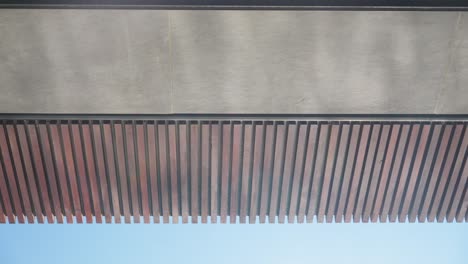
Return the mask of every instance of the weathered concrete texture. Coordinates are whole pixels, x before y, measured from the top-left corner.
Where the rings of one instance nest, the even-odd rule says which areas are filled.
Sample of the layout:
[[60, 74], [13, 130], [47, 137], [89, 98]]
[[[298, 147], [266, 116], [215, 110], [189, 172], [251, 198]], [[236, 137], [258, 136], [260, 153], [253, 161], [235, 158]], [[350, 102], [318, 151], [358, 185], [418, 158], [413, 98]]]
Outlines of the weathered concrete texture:
[[111, 113], [407, 113], [468, 113], [468, 14], [452, 12], [369, 12], [305, 11], [301, 12], [277, 11], [210, 11], [68, 10], [0, 10], [0, 112]]

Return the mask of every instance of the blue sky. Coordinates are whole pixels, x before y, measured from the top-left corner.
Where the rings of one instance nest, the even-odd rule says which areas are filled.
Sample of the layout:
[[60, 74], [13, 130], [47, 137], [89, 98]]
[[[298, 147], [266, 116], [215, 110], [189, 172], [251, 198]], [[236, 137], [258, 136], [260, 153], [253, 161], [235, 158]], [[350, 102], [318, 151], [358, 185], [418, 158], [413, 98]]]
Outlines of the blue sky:
[[252, 263], [393, 263], [457, 263], [464, 264], [468, 263], [468, 224], [350, 224], [238, 225], [221, 224], [195, 225], [170, 224], [162, 225], [0, 225], [0, 264], [20, 263], [55, 263], [68, 264], [81, 263]]

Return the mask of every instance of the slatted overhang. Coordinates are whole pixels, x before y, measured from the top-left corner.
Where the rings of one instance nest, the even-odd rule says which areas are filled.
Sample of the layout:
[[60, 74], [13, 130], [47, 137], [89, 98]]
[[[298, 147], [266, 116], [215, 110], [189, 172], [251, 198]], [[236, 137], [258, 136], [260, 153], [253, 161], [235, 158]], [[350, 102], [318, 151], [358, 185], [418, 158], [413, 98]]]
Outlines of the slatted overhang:
[[19, 223], [107, 222], [204, 223], [239, 223], [366, 222], [400, 222], [467, 221], [468, 193], [467, 145], [468, 141], [466, 116], [342, 116], [200, 115], [2, 115], [0, 130], [0, 222]]

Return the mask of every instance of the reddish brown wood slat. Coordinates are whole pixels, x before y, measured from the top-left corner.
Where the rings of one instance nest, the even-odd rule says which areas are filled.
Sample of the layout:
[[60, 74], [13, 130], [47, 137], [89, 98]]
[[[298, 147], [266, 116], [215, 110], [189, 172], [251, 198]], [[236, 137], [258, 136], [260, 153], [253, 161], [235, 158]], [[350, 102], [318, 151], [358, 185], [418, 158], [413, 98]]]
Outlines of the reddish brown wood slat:
[[377, 144], [379, 140], [379, 136], [381, 132], [381, 124], [373, 124], [371, 130], [371, 132], [369, 140], [367, 154], [365, 154], [365, 165], [362, 174], [362, 179], [360, 185], [359, 192], [357, 197], [356, 204], [353, 215], [353, 222], [360, 222], [362, 221], [361, 217], [366, 198], [369, 192], [368, 188], [371, 175], [373, 169], [374, 169], [376, 153]]
[[229, 193], [229, 191], [231, 168], [230, 169], [231, 164], [232, 156], [231, 158], [232, 152], [231, 143], [232, 143], [231, 139], [232, 125], [230, 124], [222, 124], [222, 145], [221, 157], [222, 155], [221, 164], [221, 197], [220, 204], [220, 219], [221, 223], [227, 223]]
[[55, 166], [53, 154], [52, 144], [49, 139], [50, 139], [50, 131], [47, 125], [40, 125], [36, 123], [36, 129], [40, 151], [42, 157], [44, 162], [45, 175], [46, 181], [50, 187], [50, 191], [52, 195], [51, 200], [54, 205], [54, 214], [56, 219], [58, 223], [63, 223], [63, 215], [64, 211], [62, 211], [64, 201], [61, 197], [61, 193], [58, 189], [60, 185], [58, 182], [56, 166]]
[[[25, 177], [21, 159], [20, 154], [19, 148], [17, 144], [17, 140], [15, 131], [13, 125], [6, 125], [3, 127], [4, 137], [8, 139], [6, 146], [1, 146], [9, 151], [4, 153], [4, 155], [8, 155], [9, 159], [5, 159], [5, 166], [7, 167], [7, 171], [12, 171], [8, 174], [14, 176], [16, 178], [11, 177], [9, 180], [15, 185], [17, 182], [19, 198], [21, 205], [21, 209], [26, 216], [29, 223], [33, 223], [34, 221], [33, 209], [30, 200], [28, 188]], [[18, 219], [20, 223], [24, 223], [24, 219], [19, 217]]]
[[135, 128], [134, 124], [122, 124], [123, 128], [124, 144], [124, 155], [126, 162], [126, 171], [129, 183], [130, 183], [130, 189], [129, 193], [131, 198], [131, 213], [133, 217], [133, 223], [140, 223], [141, 213], [140, 206], [140, 202], [141, 186], [139, 186], [139, 176], [138, 169], [136, 161], [136, 156]]
[[364, 212], [362, 217], [362, 221], [366, 223], [369, 222], [371, 215], [375, 202], [375, 198], [377, 194], [377, 190], [379, 182], [382, 176], [382, 171], [383, 165], [385, 158], [385, 154], [387, 150], [387, 144], [390, 139], [390, 135], [391, 125], [386, 124], [382, 126], [381, 131], [380, 139], [376, 146], [377, 150], [375, 158], [375, 163], [373, 170], [371, 171], [369, 191], [368, 192], [368, 196], [365, 202], [364, 208]]
[[139, 176], [138, 175], [140, 189], [141, 199], [141, 204], [144, 223], [150, 223], [150, 206], [149, 201], [151, 200], [150, 195], [150, 189], [151, 185], [148, 180], [148, 169], [147, 160], [148, 160], [146, 148], [147, 144], [147, 135], [145, 134], [146, 128], [146, 124], [142, 124], [140, 125], [136, 125], [136, 137], [137, 139], [135, 143], [136, 145], [136, 159]]
[[304, 161], [306, 150], [306, 144], [308, 128], [308, 124], [300, 124], [298, 128], [298, 132], [296, 156], [294, 167], [293, 179], [292, 186], [291, 194], [289, 199], [290, 201], [288, 216], [288, 222], [293, 224], [296, 217], [298, 209], [299, 191], [302, 184], [301, 182], [304, 168]]
[[161, 204], [161, 191], [159, 177], [159, 173], [160, 163], [159, 165], [158, 139], [156, 131], [156, 126], [152, 124], [148, 124], [147, 129], [147, 139], [148, 137], [147, 146], [148, 155], [149, 171], [149, 176], [151, 189], [152, 205], [152, 214], [154, 223], [160, 223], [161, 209], [160, 202]]
[[413, 200], [412, 198], [415, 192], [414, 192], [419, 175], [422, 169], [423, 158], [428, 146], [428, 140], [430, 129], [430, 125], [424, 125], [421, 130], [420, 140], [416, 151], [414, 164], [411, 172], [409, 172], [408, 186], [406, 190], [406, 196], [402, 202], [401, 208], [395, 208], [395, 216], [398, 212], [396, 210], [400, 211], [399, 216], [399, 222], [405, 222], [408, 215], [410, 204]]
[[468, 139], [466, 133], [468, 133], [468, 129], [465, 129], [465, 135], [464, 142], [462, 143], [461, 154], [464, 150], [463, 158], [460, 160], [463, 160], [460, 170], [460, 180], [454, 194], [453, 202], [449, 211], [447, 218], [447, 222], [451, 222], [456, 218], [456, 222], [461, 222], [461, 219], [457, 216], [457, 212], [462, 213], [458, 215], [463, 215], [464, 210], [466, 210], [468, 206], [468, 197], [464, 200], [463, 194], [468, 188], [467, 184], [468, 176], [468, 167], [467, 163], [468, 157], [468, 148], [467, 144]]
[[423, 200], [424, 202], [422, 206], [419, 216], [419, 221], [423, 222], [430, 219], [427, 218], [429, 212], [432, 200], [433, 195], [436, 187], [437, 182], [441, 175], [443, 161], [445, 160], [448, 153], [448, 147], [450, 142], [450, 138], [453, 130], [453, 125], [448, 125], [444, 127], [443, 126], [442, 139], [440, 142], [440, 146], [436, 152], [436, 156], [434, 168], [432, 170], [432, 174], [429, 181]]
[[249, 223], [256, 223], [259, 209], [260, 193], [261, 193], [262, 173], [264, 146], [264, 137], [263, 133], [265, 128], [263, 124], [256, 124], [255, 127], [254, 153], [253, 164], [251, 191], [250, 207], [249, 218]]
[[[271, 189], [271, 185], [272, 177], [274, 148], [275, 144], [274, 137], [275, 129], [274, 125], [270, 124], [266, 124], [265, 133], [265, 141], [264, 145], [265, 147], [263, 168], [261, 198], [260, 205], [259, 223], [266, 223], [266, 217], [268, 212], [270, 199]], [[233, 180], [232, 184], [233, 188], [237, 182]], [[236, 149], [236, 144], [233, 144], [234, 150]], [[236, 139], [239, 133], [234, 135]], [[233, 178], [235, 175], [233, 170], [233, 172]]]
[[87, 179], [89, 175], [86, 171], [84, 161], [82, 144], [80, 134], [80, 127], [77, 124], [71, 125], [70, 132], [73, 153], [71, 154], [76, 162], [75, 167], [76, 165], [77, 180], [79, 183], [79, 187], [80, 187], [78, 191], [81, 195], [81, 199], [83, 202], [84, 214], [86, 217], [86, 223], [93, 223], [93, 210], [91, 206], [91, 199], [90, 192], [88, 188], [88, 184]]
[[390, 177], [391, 169], [393, 162], [393, 158], [396, 152], [397, 144], [401, 127], [400, 125], [392, 125], [390, 135], [389, 143], [383, 161], [382, 173], [378, 184], [378, 188], [377, 193], [372, 211], [371, 218], [371, 222], [376, 222], [380, 216], [384, 202], [385, 192]]
[[[417, 124], [412, 126], [410, 137], [409, 137], [406, 149], [406, 154], [404, 159], [402, 162], [402, 167], [401, 171], [397, 180], [396, 191], [393, 198], [390, 209], [390, 222], [395, 222], [398, 216], [398, 212], [401, 208], [401, 201], [403, 197], [404, 193], [405, 186], [407, 185], [407, 180], [410, 168], [412, 166], [414, 159], [418, 137], [421, 128], [419, 124]], [[403, 222], [407, 219], [403, 219], [402, 218]]]
[[343, 179], [344, 166], [346, 161], [346, 157], [349, 140], [350, 130], [350, 124], [342, 124], [341, 127], [339, 144], [337, 147], [337, 154], [335, 168], [332, 176], [333, 180], [331, 189], [328, 209], [326, 217], [327, 224], [332, 222], [336, 212], [338, 204], [338, 200], [341, 186]]
[[[436, 151], [439, 143], [442, 137], [441, 130], [442, 132], [442, 125], [431, 125], [432, 133], [430, 137], [429, 148], [426, 157], [425, 163], [420, 177], [419, 184], [415, 193], [415, 196], [413, 204], [409, 214], [409, 222], [415, 222], [417, 217], [420, 213], [423, 202], [423, 197], [425, 194], [430, 177], [431, 168], [437, 155]], [[417, 220], [420, 222], [424, 222], [424, 218], [422, 217]]]
[[365, 158], [367, 146], [369, 144], [370, 136], [369, 138], [370, 133], [371, 125], [367, 124], [363, 126], [363, 127], [360, 133], [360, 139], [358, 139], [358, 143], [359, 147], [357, 149], [356, 159], [353, 172], [353, 176], [351, 182], [350, 190], [348, 194], [347, 203], [345, 211], [344, 220], [346, 223], [350, 222], [353, 215], [354, 210], [358, 192], [359, 184], [361, 180], [364, 167], [365, 163]]
[[[41, 190], [40, 185], [38, 181], [36, 181], [37, 176], [36, 169], [31, 158], [31, 156], [28, 139], [26, 134], [25, 125], [16, 125], [15, 128], [16, 129], [15, 133], [19, 142], [18, 147], [22, 153], [18, 153], [21, 159], [24, 166], [24, 172], [27, 183], [28, 188], [31, 194], [32, 204], [35, 208], [35, 212], [32, 217], [34, 222], [34, 217], [37, 219], [38, 223], [44, 223], [44, 211], [41, 204], [44, 200], [39, 197], [39, 193], [43, 193], [47, 194], [47, 189]], [[50, 205], [49, 207], [49, 214], [50, 212]], [[45, 199], [48, 200], [48, 198]]]
[[[123, 210], [123, 203], [120, 202], [120, 197], [122, 197], [120, 193], [120, 189], [118, 184], [119, 180], [118, 172], [114, 152], [115, 151], [114, 136], [112, 124], [101, 124], [101, 127], [96, 126], [94, 131], [94, 135], [96, 140], [96, 151], [99, 157], [103, 157], [105, 165], [101, 163], [99, 167], [99, 175], [108, 175], [109, 179], [110, 187], [110, 194], [112, 205], [112, 210], [114, 214], [114, 219], [115, 223], [121, 223], [122, 214]], [[103, 167], [107, 170], [105, 172]]]
[[[234, 124], [233, 127], [232, 160], [232, 167], [231, 174], [232, 172], [231, 178], [232, 176], [231, 185], [231, 195], [229, 199], [230, 201], [230, 213], [229, 211], [230, 219], [230, 223], [236, 223], [239, 210], [239, 196], [241, 189], [240, 182], [241, 184], [241, 178], [242, 164], [241, 160], [242, 148], [242, 124]], [[208, 199], [208, 197], [205, 198]]]
[[409, 137], [411, 127], [408, 123], [401, 126], [398, 147], [395, 153], [394, 160], [391, 171], [389, 177], [388, 184], [386, 192], [383, 206], [380, 218], [381, 222], [385, 222], [392, 219], [387, 219], [389, 215], [391, 208], [392, 202], [394, 201], [395, 189], [397, 186], [397, 182], [400, 176], [404, 161], [406, 157], [405, 154], [408, 145]]
[[49, 129], [49, 140], [51, 143], [52, 152], [54, 163], [55, 168], [58, 180], [59, 190], [60, 191], [67, 223], [73, 223], [73, 219], [72, 214], [74, 211], [72, 205], [72, 199], [69, 188], [67, 182], [66, 170], [64, 166], [64, 161], [62, 153], [61, 145], [62, 145], [59, 135], [59, 130], [58, 126], [54, 125], [50, 125]]
[[[176, 130], [176, 125], [171, 124], [166, 127], [169, 139], [168, 138], [169, 144], [169, 157], [170, 161], [169, 164], [170, 168], [168, 178], [169, 178], [170, 188], [169, 190], [170, 194], [169, 198], [171, 202], [171, 211], [172, 223], [178, 223], [179, 219], [179, 189], [178, 184], [179, 186], [178, 180], [179, 170], [177, 165], [178, 163], [178, 152], [176, 136], [177, 135]], [[198, 185], [197, 188], [198, 191]]]
[[458, 150], [457, 146], [459, 146], [460, 138], [464, 132], [463, 130], [464, 126], [462, 125], [455, 125], [451, 141], [445, 162], [445, 166], [442, 169], [441, 175], [436, 188], [436, 191], [429, 214], [429, 222], [433, 222], [436, 218], [439, 222], [443, 221], [443, 217], [438, 217], [438, 216], [443, 195], [446, 189], [447, 184], [451, 171], [456, 160], [455, 160]]
[[[243, 145], [243, 155], [242, 157], [243, 167], [241, 179], [242, 183], [241, 183], [240, 206], [240, 216], [239, 214], [240, 223], [246, 223], [249, 205], [249, 193], [251, 174], [251, 170], [252, 164], [251, 160], [253, 155], [253, 141], [252, 137], [253, 133], [253, 127], [251, 124], [247, 124], [244, 126]], [[213, 169], [215, 166], [214, 161], [212, 165]], [[212, 200], [217, 200], [213, 197], [212, 195]]]
[[281, 186], [279, 194], [280, 204], [278, 216], [278, 223], [284, 223], [286, 215], [288, 202], [289, 194], [291, 187], [291, 180], [293, 172], [294, 164], [296, 156], [297, 133], [298, 129], [297, 124], [287, 124], [286, 127], [286, 132], [287, 137], [285, 149], [285, 158], [283, 167], [280, 171], [280, 186]]
[[170, 203], [168, 191], [167, 191], [170, 187], [168, 179], [169, 175], [169, 165], [168, 154], [167, 156], [169, 145], [166, 131], [166, 125], [158, 124], [157, 127], [158, 139], [160, 166], [160, 182], [162, 194], [162, 207], [163, 223], [169, 223], [170, 219]]
[[11, 150], [10, 151], [9, 143], [10, 139], [8, 138], [6, 126], [2, 125], [0, 129], [0, 145], [1, 157], [2, 165], [5, 171], [7, 184], [8, 189], [11, 195], [13, 211], [19, 223], [24, 223], [24, 211], [22, 207], [20, 195], [21, 186], [19, 185], [15, 171], [14, 172], [15, 167], [13, 164], [13, 160], [10, 154]]
[[66, 172], [66, 176], [68, 179], [68, 183], [70, 187], [71, 197], [72, 202], [74, 210], [74, 215], [76, 218], [77, 223], [83, 223], [83, 211], [81, 207], [82, 205], [82, 199], [80, 195], [79, 189], [79, 184], [77, 176], [76, 166], [75, 162], [75, 158], [73, 154], [71, 134], [71, 129], [70, 125], [63, 124], [59, 126], [59, 135], [62, 146], [62, 152]]
[[191, 172], [188, 171], [189, 167], [188, 162], [190, 159], [190, 154], [188, 151], [188, 141], [187, 143], [188, 138], [187, 125], [185, 124], [178, 124], [178, 135], [179, 157], [180, 187], [180, 199], [181, 209], [180, 207], [182, 218], [182, 223], [189, 223], [189, 204], [188, 193], [189, 193], [188, 189], [190, 186], [188, 180]]
[[[211, 137], [211, 146], [210, 150], [211, 154], [211, 223], [217, 223], [217, 218], [219, 214], [219, 210], [218, 209], [219, 203], [218, 199], [220, 190], [219, 189], [219, 183], [220, 171], [219, 162], [220, 164], [219, 155], [220, 151], [219, 147], [221, 144], [220, 140], [221, 140], [220, 130], [221, 126], [216, 124], [212, 124], [210, 129]], [[193, 188], [193, 182], [192, 185]]]
[[[91, 199], [93, 202], [93, 208], [94, 216], [96, 219], [96, 223], [102, 223], [103, 208], [101, 208], [102, 199], [101, 195], [102, 189], [98, 187], [102, 184], [96, 174], [96, 166], [94, 160], [95, 159], [93, 149], [94, 146], [92, 136], [91, 129], [92, 129], [90, 125], [84, 125], [80, 127], [81, 141], [82, 139], [84, 149], [83, 152], [85, 158], [86, 170], [87, 176], [88, 174], [91, 193]], [[106, 216], [110, 221], [110, 216], [109, 212]]]
[[[269, 223], [276, 223], [276, 217], [278, 213], [279, 203], [280, 178], [282, 167], [282, 163], [284, 159], [284, 154], [286, 139], [285, 126], [283, 125], [275, 124], [276, 137], [274, 142], [275, 146], [275, 152], [274, 156], [275, 162], [273, 166], [272, 177], [272, 184], [269, 213]], [[248, 155], [249, 151], [244, 149], [244, 159], [246, 154]]]
[[[93, 145], [92, 134], [90, 130], [90, 125], [82, 125], [80, 132], [84, 148], [84, 152], [86, 167], [87, 171], [85, 172], [89, 175], [90, 183], [91, 195], [93, 203], [93, 209], [95, 218], [97, 223], [102, 223], [103, 208], [101, 208], [101, 203], [108, 205], [108, 197], [105, 198], [107, 203], [102, 202], [104, 200], [101, 195], [99, 186], [103, 184], [97, 176], [97, 168], [95, 162], [95, 156], [93, 150]], [[111, 217], [110, 210], [108, 210], [107, 214], [104, 214], [106, 218], [106, 222], [111, 222]], [[107, 196], [107, 187], [105, 190], [105, 195]], [[104, 193], [101, 194], [104, 195]]]
[[457, 185], [464, 186], [465, 183], [463, 179], [463, 175], [461, 175], [463, 163], [466, 162], [466, 158], [465, 154], [468, 144], [468, 132], [465, 125], [463, 129], [462, 135], [460, 139], [461, 143], [457, 150], [454, 159], [454, 166], [452, 172], [448, 175], [447, 184], [448, 186], [445, 192], [445, 196], [442, 198], [440, 198], [442, 202], [438, 217], [438, 222], [443, 222], [446, 218], [447, 222], [452, 222], [454, 218], [454, 212], [452, 215], [448, 215], [449, 207], [452, 200], [454, 202], [450, 205], [457, 207], [456, 202], [459, 201], [453, 199], [456, 193], [455, 189]]
[[[0, 151], [0, 192], [0, 198], [2, 199], [2, 203], [4, 204], [5, 211], [8, 221], [8, 222], [12, 224], [16, 222], [16, 213], [14, 210], [14, 205], [15, 207], [14, 201], [11, 201], [9, 195], [9, 190], [11, 190], [11, 186], [7, 185], [8, 178], [7, 180], [5, 173], [6, 175], [4, 164], [4, 160], [2, 151]], [[1, 136], [0, 138], [0, 142], [2, 140]]]
[[202, 223], [208, 223], [208, 217], [210, 214], [210, 209], [211, 203], [210, 199], [211, 195], [210, 190], [211, 192], [210, 179], [210, 167], [211, 163], [210, 152], [210, 124], [202, 124], [200, 130], [202, 134], [201, 137], [201, 141], [198, 148], [201, 153], [200, 160], [201, 158], [201, 182], [202, 180], [201, 187], [202, 185], [201, 194], [201, 202], [202, 200], [201, 209], [201, 218]]
[[[117, 182], [119, 186], [119, 192], [121, 196], [122, 206], [124, 218], [125, 223], [131, 223], [131, 211], [130, 207], [131, 201], [130, 195], [131, 195], [129, 183], [128, 181], [129, 177], [127, 174], [127, 160], [125, 156], [125, 145], [123, 130], [124, 132], [124, 126], [121, 124], [112, 124], [112, 146], [115, 148], [113, 149], [115, 156], [115, 165], [117, 178]], [[166, 155], [164, 152], [164, 158]]]
[[353, 124], [350, 129], [350, 144], [348, 150], [347, 157], [344, 170], [342, 186], [340, 192], [338, 201], [339, 201], [335, 217], [335, 221], [339, 223], [344, 220], [343, 218], [345, 211], [347, 199], [350, 188], [350, 183], [352, 176], [352, 172], [354, 164], [355, 157], [358, 149], [358, 142], [360, 131], [360, 126]]
[[[467, 182], [466, 180], [465, 185], [461, 185], [462, 187], [460, 188], [464, 188], [464, 193], [461, 197], [460, 203], [456, 217], [456, 221], [459, 223], [463, 222], [463, 220], [465, 216], [465, 213], [468, 217], [468, 180]], [[466, 162], [466, 159], [468, 159], [468, 148], [465, 153], [465, 159], [464, 168], [462, 172], [463, 175], [467, 175], [468, 175], [468, 162]], [[468, 178], [467, 176], [463, 178]]]
[[317, 219], [319, 223], [323, 222], [326, 211], [331, 182], [332, 180], [333, 168], [335, 161], [335, 155], [338, 138], [339, 126], [337, 125], [332, 125], [331, 130], [328, 148], [325, 168], [324, 175], [323, 183], [321, 189], [323, 190], [321, 191], [320, 204], [318, 210], [318, 214]]
[[299, 206], [298, 204], [297, 223], [304, 223], [308, 202], [308, 196], [310, 192], [310, 186], [313, 168], [315, 161], [316, 152], [318, 136], [318, 124], [308, 124], [309, 127], [308, 140], [306, 149], [304, 171], [301, 181], [303, 182], [300, 187], [298, 200]]
[[[6, 220], [5, 215], [6, 217], [3, 207], [3, 201], [0, 200], [0, 223], [2, 224], [6, 223]], [[2, 183], [1, 179], [0, 182], [1, 183]], [[1, 166], [0, 168], [1, 170]], [[1, 196], [0, 198], [1, 200]]]
[[190, 190], [191, 195], [190, 199], [191, 203], [191, 208], [190, 212], [192, 219], [192, 223], [198, 223], [198, 192], [199, 169], [200, 160], [199, 153], [200, 142], [199, 141], [199, 132], [198, 125], [190, 125], [190, 149], [191, 153], [190, 160], [190, 166], [191, 170], [190, 179], [191, 179], [189, 184], [191, 191]]
[[318, 215], [317, 211], [319, 202], [320, 193], [324, 175], [323, 174], [325, 166], [326, 158], [326, 151], [328, 147], [328, 143], [329, 133], [330, 128], [328, 124], [320, 124], [318, 132], [318, 141], [317, 154], [315, 159], [314, 168], [315, 166], [312, 176], [312, 184], [310, 189], [307, 213], [306, 214], [306, 219], [308, 223], [312, 222], [314, 217]]

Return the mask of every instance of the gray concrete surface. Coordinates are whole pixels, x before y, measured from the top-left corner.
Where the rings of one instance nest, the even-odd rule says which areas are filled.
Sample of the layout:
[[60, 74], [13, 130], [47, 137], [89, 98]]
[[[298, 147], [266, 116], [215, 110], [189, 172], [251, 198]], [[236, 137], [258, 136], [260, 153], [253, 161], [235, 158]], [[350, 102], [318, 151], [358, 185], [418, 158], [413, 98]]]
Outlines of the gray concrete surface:
[[441, 114], [468, 113], [468, 13], [444, 12], [422, 12], [254, 11], [59, 10], [0, 10], [0, 112], [9, 113], [239, 113], [380, 113], [395, 114], [436, 113]]

